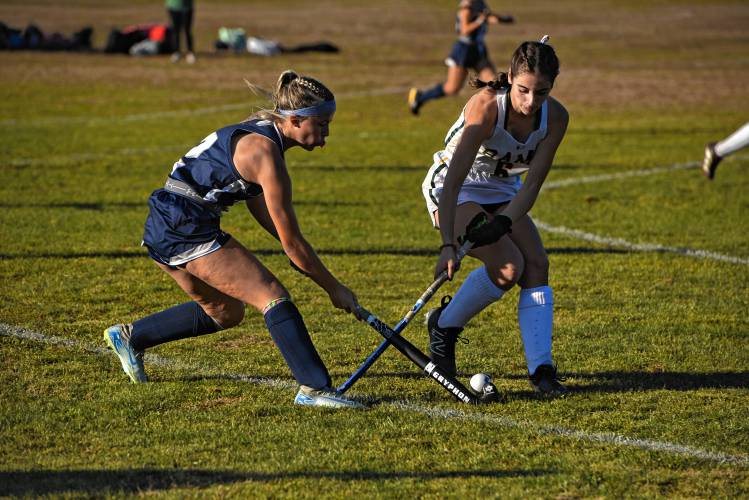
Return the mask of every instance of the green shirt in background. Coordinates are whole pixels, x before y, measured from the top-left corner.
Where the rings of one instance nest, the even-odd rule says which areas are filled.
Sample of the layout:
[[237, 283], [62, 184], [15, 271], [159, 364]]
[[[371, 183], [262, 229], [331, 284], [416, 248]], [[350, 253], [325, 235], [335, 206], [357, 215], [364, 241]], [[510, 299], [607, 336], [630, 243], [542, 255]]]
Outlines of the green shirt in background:
[[179, 11], [185, 11], [193, 9], [193, 0], [166, 0], [165, 5], [168, 10]]

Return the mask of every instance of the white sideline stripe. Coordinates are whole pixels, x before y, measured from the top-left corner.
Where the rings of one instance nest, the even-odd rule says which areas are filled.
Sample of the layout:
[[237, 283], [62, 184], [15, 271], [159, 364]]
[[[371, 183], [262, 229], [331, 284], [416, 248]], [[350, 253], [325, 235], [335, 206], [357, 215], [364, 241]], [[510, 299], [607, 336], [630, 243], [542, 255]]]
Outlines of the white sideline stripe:
[[604, 174], [565, 179], [550, 182], [542, 184], [542, 190], [550, 190], [573, 185], [599, 182], [651, 175], [655, 174], [675, 171], [695, 168], [700, 166], [702, 162], [693, 161], [689, 162], [632, 171], [628, 171], [611, 174]]
[[[662, 452], [715, 462], [728, 464], [749, 465], [749, 456], [714, 452], [674, 443], [636, 438], [610, 433], [588, 432], [565, 428], [560, 426], [540, 425], [528, 420], [518, 420], [506, 417], [425, 406], [406, 401], [396, 401], [382, 404], [420, 414], [433, 418], [466, 420], [542, 434], [547, 434], [575, 440], [629, 447], [656, 452]], [[34, 341], [49, 345], [56, 345], [102, 355], [111, 355], [110, 349], [102, 347], [92, 347], [76, 340], [46, 335], [8, 324], [0, 323], [0, 336], [5, 336]], [[284, 390], [296, 388], [296, 384], [284, 380], [243, 375], [222, 373], [204, 374], [210, 376], [218, 376], [262, 386]], [[146, 353], [145, 358], [148, 362], [159, 366], [176, 369], [189, 369], [200, 372], [203, 367]]]
[[619, 238], [598, 235], [568, 228], [563, 226], [553, 226], [534, 218], [534, 222], [538, 228], [551, 233], [564, 235], [577, 239], [635, 251], [650, 252], [672, 253], [688, 257], [713, 260], [743, 265], [749, 265], [749, 258], [736, 257], [705, 250], [697, 250], [688, 248], [665, 246], [666, 245], [647, 243], [635, 243]]
[[[108, 123], [133, 122], [167, 118], [184, 117], [211, 114], [246, 109], [249, 115], [253, 105], [249, 102], [235, 103], [201, 108], [177, 110], [135, 114], [106, 118], [96, 117], [74, 116], [67, 117], [63, 116], [27, 120], [11, 119], [0, 120], [0, 126], [32, 126], [56, 124], [88, 124], [92, 125]], [[338, 94], [337, 100], [399, 93], [408, 91], [407, 87], [387, 87], [381, 89], [354, 91]]]
[[[696, 168], [701, 166], [701, 162], [697, 161], [688, 162], [631, 171], [620, 172], [611, 174], [603, 174], [564, 179], [555, 181], [547, 182], [542, 185], [542, 190], [550, 190], [573, 185], [593, 183], [637, 177], [649, 176], [649, 175]], [[733, 157], [736, 160], [744, 160], [749, 159], [749, 155], [737, 155]]]

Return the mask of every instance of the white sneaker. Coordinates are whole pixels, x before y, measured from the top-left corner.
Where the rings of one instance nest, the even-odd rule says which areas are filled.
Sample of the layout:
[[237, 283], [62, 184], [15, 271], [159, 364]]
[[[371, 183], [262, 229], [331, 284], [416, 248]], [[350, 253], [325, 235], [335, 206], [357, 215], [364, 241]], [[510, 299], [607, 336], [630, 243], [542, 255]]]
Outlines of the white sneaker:
[[191, 65], [195, 63], [196, 62], [196, 58], [194, 54], [192, 52], [188, 52], [185, 57], [185, 59], [186, 63]]
[[144, 368], [143, 359], [144, 352], [133, 349], [130, 343], [130, 325], [119, 324], [107, 328], [104, 332], [104, 338], [108, 346], [113, 350], [120, 360], [123, 370], [134, 383], [144, 383], [148, 381]]
[[366, 408], [363, 404], [345, 397], [339, 394], [332, 387], [325, 387], [321, 389], [316, 389], [306, 386], [301, 386], [294, 400], [295, 404], [310, 406], [316, 406], [338, 408], [353, 408], [357, 409]]
[[170, 59], [172, 63], [175, 63], [179, 61], [181, 57], [181, 55], [179, 52], [175, 52], [171, 55]]

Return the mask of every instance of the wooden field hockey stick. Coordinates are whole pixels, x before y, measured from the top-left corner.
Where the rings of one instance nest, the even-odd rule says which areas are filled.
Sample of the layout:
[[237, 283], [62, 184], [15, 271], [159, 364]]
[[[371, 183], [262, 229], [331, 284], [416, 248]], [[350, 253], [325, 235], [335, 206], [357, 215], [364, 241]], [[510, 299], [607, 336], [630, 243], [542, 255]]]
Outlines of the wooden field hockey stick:
[[430, 360], [427, 356], [374, 315], [359, 305], [357, 311], [358, 316], [363, 319], [397, 349], [446, 390], [459, 401], [469, 404], [480, 404], [482, 400], [478, 398], [454, 377], [444, 373], [440, 367]]
[[[433, 296], [437, 291], [448, 279], [448, 275], [447, 270], [444, 270], [419, 298], [408, 313], [404, 317], [392, 330], [398, 336], [416, 315]], [[360, 366], [337, 390], [341, 394], [345, 393], [374, 363], [387, 348], [391, 341], [387, 337], [377, 348]], [[466, 231], [467, 235], [464, 242], [458, 251], [456, 257], [457, 264], [461, 261], [473, 246], [473, 242], [468, 239], [470, 231], [486, 222], [486, 218], [485, 214], [479, 214], [470, 222]]]

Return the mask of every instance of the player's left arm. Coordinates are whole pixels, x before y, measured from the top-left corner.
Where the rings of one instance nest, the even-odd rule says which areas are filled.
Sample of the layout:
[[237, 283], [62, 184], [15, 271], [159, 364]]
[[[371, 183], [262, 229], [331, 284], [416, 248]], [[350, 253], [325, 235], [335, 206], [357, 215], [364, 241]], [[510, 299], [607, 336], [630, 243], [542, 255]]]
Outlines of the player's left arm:
[[521, 188], [517, 194], [501, 213], [510, 218], [514, 222], [528, 213], [534, 204], [551, 167], [556, 152], [565, 134], [569, 120], [569, 116], [563, 105], [550, 96], [548, 99], [549, 115], [548, 131], [547, 135], [540, 143], [530, 164], [528, 172]]

